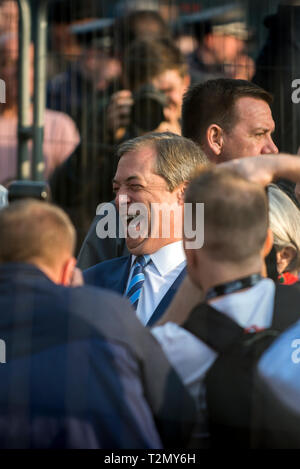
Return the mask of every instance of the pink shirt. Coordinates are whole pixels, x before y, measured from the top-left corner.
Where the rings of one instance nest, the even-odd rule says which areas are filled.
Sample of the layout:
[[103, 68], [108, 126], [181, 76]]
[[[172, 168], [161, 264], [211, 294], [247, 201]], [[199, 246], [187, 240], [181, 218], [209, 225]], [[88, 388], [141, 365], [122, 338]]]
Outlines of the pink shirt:
[[[64, 161], [74, 150], [80, 141], [80, 137], [74, 121], [67, 115], [61, 112], [45, 109], [45, 115], [44, 138], [43, 148], [44, 156], [44, 176], [47, 179], [54, 169]], [[12, 180], [16, 179], [17, 173], [17, 118], [6, 118], [0, 115], [0, 184], [5, 184]], [[32, 144], [30, 141], [29, 146], [30, 153], [31, 155]], [[29, 177], [30, 171], [29, 164], [27, 169]]]

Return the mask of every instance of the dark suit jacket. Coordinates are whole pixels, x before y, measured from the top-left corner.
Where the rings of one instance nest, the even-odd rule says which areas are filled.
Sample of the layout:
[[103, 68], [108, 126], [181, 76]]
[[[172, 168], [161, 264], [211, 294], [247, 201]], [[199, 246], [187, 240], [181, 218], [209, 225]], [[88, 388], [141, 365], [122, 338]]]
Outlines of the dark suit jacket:
[[[83, 272], [85, 283], [91, 285], [109, 289], [122, 295], [124, 294], [126, 287], [131, 265], [131, 256], [125, 256], [102, 262], [88, 269]], [[159, 304], [149, 320], [146, 326], [153, 326], [155, 322], [157, 322], [166, 310], [174, 296], [179, 286], [186, 274], [186, 269], [185, 267], [171, 286], [168, 291]]]
[[[103, 215], [96, 215], [85, 238], [80, 250], [77, 261], [77, 265], [81, 270], [85, 270], [101, 262], [118, 257], [129, 255], [129, 252], [126, 245], [125, 238], [108, 238], [100, 239], [97, 235], [96, 228]], [[119, 232], [119, 218], [117, 215], [116, 220], [116, 231]]]
[[0, 266], [0, 332], [1, 346], [5, 345], [5, 363], [0, 363], [0, 448], [156, 448], [161, 446], [157, 430], [165, 447], [183, 446], [190, 431], [190, 425], [193, 418], [194, 407], [180, 380], [169, 364], [156, 340], [138, 321], [127, 300], [106, 291], [88, 287], [68, 288], [55, 284], [36, 267], [24, 264], [5, 264]]

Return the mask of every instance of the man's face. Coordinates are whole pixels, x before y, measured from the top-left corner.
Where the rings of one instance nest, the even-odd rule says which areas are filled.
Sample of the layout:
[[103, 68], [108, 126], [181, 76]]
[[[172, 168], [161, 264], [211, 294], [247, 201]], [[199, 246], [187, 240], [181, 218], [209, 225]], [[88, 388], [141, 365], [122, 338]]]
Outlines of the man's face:
[[240, 39], [233, 36], [228, 35], [214, 34], [209, 34], [205, 39], [205, 43], [213, 55], [217, 64], [229, 64], [235, 61], [236, 57], [244, 51], [245, 45], [244, 41]]
[[[158, 204], [176, 205], [178, 212], [182, 217], [182, 207], [180, 204], [179, 188], [170, 193], [165, 180], [154, 172], [156, 156], [155, 151], [151, 145], [146, 145], [138, 150], [126, 153], [122, 156], [119, 162], [113, 183], [113, 187], [116, 197], [115, 201], [118, 210], [127, 210], [133, 209], [135, 203], [140, 203], [145, 207], [144, 216], [147, 220], [148, 231], [135, 238], [127, 236], [126, 241], [127, 246], [130, 252], [135, 255], [150, 254], [156, 251], [166, 245], [181, 238], [175, 238], [172, 225], [170, 228], [170, 237], [166, 238], [161, 237], [161, 229], [162, 217], [156, 212], [151, 212], [151, 204], [155, 203]], [[130, 218], [122, 220], [125, 228], [135, 222]], [[159, 234], [159, 237], [150, 237], [151, 228]], [[125, 206], [121, 199], [126, 196]], [[140, 228], [140, 224], [137, 224], [137, 233]]]
[[181, 111], [183, 96], [189, 85], [190, 79], [188, 75], [182, 76], [181, 75], [178, 70], [167, 70], [161, 74], [151, 80], [152, 85], [166, 95], [168, 99], [168, 106], [164, 109], [165, 117], [167, 121], [171, 122], [175, 120], [179, 120], [181, 116]]
[[271, 154], [278, 153], [278, 150], [272, 139], [272, 133], [274, 132], [275, 126], [269, 105], [263, 100], [250, 97], [242, 97], [235, 102], [236, 123], [230, 132], [223, 132], [223, 144], [221, 152], [218, 158], [218, 162], [228, 161], [233, 159], [251, 156], [258, 156], [262, 154]]

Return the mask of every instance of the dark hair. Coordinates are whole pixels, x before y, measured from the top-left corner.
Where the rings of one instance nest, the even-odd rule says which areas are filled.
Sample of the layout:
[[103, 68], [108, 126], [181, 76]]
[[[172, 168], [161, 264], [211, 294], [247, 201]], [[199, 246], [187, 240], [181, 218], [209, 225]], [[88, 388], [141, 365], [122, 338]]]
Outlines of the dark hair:
[[227, 132], [234, 126], [237, 118], [234, 106], [238, 99], [244, 97], [249, 97], [262, 100], [266, 102], [270, 105], [273, 100], [272, 95], [257, 85], [248, 81], [228, 78], [220, 78], [207, 81], [190, 87], [183, 98], [182, 115], [182, 134], [199, 144], [203, 144], [207, 128], [212, 124], [217, 124]]
[[195, 213], [195, 204], [204, 203], [204, 244], [202, 249], [206, 250], [211, 258], [219, 261], [232, 262], [236, 263], [246, 261], [260, 252], [266, 239], [268, 224], [268, 200], [263, 187], [244, 178], [234, 170], [222, 168], [217, 166], [209, 169], [203, 169], [191, 182], [186, 191], [185, 202], [193, 204], [193, 213]]
[[187, 72], [187, 64], [181, 52], [171, 40], [166, 39], [154, 40], [138, 40], [132, 43], [126, 52], [124, 63], [124, 77], [126, 81], [126, 86], [130, 89], [134, 90], [138, 87], [143, 85], [153, 78], [168, 70], [177, 70], [183, 77]]

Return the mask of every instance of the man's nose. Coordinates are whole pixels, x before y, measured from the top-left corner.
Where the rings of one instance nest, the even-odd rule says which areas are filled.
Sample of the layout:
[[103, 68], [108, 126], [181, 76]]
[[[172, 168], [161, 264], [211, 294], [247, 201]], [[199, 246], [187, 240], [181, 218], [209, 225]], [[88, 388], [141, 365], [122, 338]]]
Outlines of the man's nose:
[[279, 151], [272, 138], [270, 136], [267, 142], [266, 142], [261, 151], [261, 154], [275, 154], [279, 153]]
[[117, 210], [120, 210], [120, 206], [122, 207], [127, 206], [130, 201], [130, 199], [126, 190], [127, 189], [121, 189], [121, 188], [116, 192], [115, 202]]

